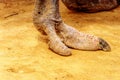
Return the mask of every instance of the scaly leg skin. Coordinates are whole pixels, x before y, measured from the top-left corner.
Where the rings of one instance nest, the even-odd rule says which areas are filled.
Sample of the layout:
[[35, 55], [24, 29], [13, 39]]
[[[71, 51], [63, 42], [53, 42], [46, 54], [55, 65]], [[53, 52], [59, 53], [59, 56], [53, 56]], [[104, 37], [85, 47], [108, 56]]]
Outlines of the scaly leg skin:
[[57, 6], [60, 6], [55, 4], [58, 4], [58, 0], [36, 0], [35, 5], [36, 5], [35, 8], [34, 14], [33, 21], [37, 29], [41, 31], [46, 33], [49, 39], [49, 48], [53, 51], [60, 55], [64, 56], [68, 56], [71, 55], [71, 51], [70, 50], [61, 40], [56, 33], [55, 29], [55, 25], [56, 26], [61, 23], [61, 19], [59, 13], [59, 7]]
[[36, 0], [36, 5], [34, 14], [33, 21], [37, 29], [41, 29], [40, 30], [45, 32], [47, 35], [49, 39], [49, 48], [53, 51], [60, 55], [67, 56], [71, 55], [71, 52], [69, 48], [67, 47], [75, 48], [73, 49], [90, 50], [97, 50], [101, 49], [105, 51], [109, 51], [110, 49], [110, 48], [107, 42], [104, 41], [104, 40], [94, 36], [79, 32], [79, 31], [69, 26], [64, 23], [63, 22], [59, 13], [59, 0]]

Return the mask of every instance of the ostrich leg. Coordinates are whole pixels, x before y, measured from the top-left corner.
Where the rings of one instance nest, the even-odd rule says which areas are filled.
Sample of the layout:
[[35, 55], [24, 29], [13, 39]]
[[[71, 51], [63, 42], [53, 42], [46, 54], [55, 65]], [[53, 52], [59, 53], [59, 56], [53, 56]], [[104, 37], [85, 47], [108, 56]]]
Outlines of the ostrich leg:
[[102, 39], [95, 36], [79, 32], [79, 31], [75, 29], [70, 26], [66, 25], [62, 20], [59, 12], [59, 0], [36, 0], [35, 9], [33, 20], [36, 27], [42, 31], [43, 31], [48, 35], [49, 41], [49, 45], [50, 49], [57, 53], [57, 54], [66, 56], [71, 55], [71, 52], [69, 48], [67, 47], [76, 48], [74, 49], [89, 50], [97, 50], [101, 49], [105, 51], [109, 51], [110, 49], [110, 48], [107, 42]]
[[71, 55], [71, 51], [70, 50], [61, 40], [57, 35], [56, 32], [55, 27], [59, 25], [62, 21], [60, 16], [59, 13], [59, 0], [36, 0], [35, 4], [35, 8], [33, 20], [34, 23], [38, 30], [39, 29], [43, 31], [48, 35], [49, 41], [49, 48], [55, 52], [60, 55], [66, 56]]

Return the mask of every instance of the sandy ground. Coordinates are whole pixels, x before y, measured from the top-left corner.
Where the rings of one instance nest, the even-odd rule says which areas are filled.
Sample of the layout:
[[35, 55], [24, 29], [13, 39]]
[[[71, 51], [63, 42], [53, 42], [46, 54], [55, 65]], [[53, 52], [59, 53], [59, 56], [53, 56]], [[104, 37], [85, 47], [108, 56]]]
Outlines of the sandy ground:
[[60, 56], [48, 49], [47, 41], [46, 38], [39, 33], [34, 26], [32, 22], [32, 15], [34, 6], [33, 2], [29, 2], [27, 3], [26, 4], [24, 0], [18, 0], [18, 2], [10, 2], [11, 6], [7, 3], [6, 2], [7, 5], [0, 3], [0, 76], [1, 80], [120, 80], [120, 7], [111, 11], [97, 13], [89, 14], [80, 12], [80, 13], [73, 12], [69, 10], [62, 4], [61, 5], [61, 11], [60, 11], [64, 21], [68, 24], [73, 26], [80, 31], [96, 35], [108, 41], [111, 46], [112, 50], [111, 52], [95, 51], [90, 51], [72, 50], [73, 55], [69, 57], [66, 57]]

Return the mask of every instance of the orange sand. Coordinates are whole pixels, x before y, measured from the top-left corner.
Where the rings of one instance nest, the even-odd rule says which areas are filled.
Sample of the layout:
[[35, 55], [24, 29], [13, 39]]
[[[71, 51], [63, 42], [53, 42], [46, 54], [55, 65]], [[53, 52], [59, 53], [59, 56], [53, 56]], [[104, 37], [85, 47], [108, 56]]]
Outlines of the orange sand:
[[[73, 12], [69, 10], [62, 4], [61, 3], [60, 9], [61, 7], [61, 11], [60, 11], [64, 21], [68, 24], [83, 32], [89, 33], [101, 37], [106, 40], [108, 41], [111, 46], [112, 50], [111, 52], [95, 51], [90, 51], [72, 50], [73, 55], [69, 57], [66, 57], [60, 56], [48, 49], [48, 46], [47, 41], [44, 36], [41, 35], [35, 28], [32, 22], [32, 15], [34, 6], [33, 2], [25, 3], [25, 0], [18, 0], [18, 2], [8, 2], [6, 7], [4, 3], [0, 3], [0, 76], [1, 80], [120, 80], [120, 7], [111, 11], [97, 13], [89, 14], [80, 12], [80, 13]], [[9, 16], [12, 15], [15, 14], [14, 16]]]

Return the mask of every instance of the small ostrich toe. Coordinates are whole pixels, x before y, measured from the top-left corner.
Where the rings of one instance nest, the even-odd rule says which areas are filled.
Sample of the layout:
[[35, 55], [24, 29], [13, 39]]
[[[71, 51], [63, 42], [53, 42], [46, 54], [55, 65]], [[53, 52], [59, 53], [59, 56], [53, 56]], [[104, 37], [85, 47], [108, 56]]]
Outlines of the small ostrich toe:
[[72, 51], [59, 40], [53, 40], [49, 42], [49, 48], [56, 53], [62, 56], [68, 56], [72, 55], [71, 52]]

